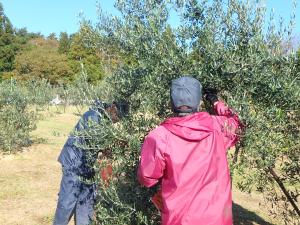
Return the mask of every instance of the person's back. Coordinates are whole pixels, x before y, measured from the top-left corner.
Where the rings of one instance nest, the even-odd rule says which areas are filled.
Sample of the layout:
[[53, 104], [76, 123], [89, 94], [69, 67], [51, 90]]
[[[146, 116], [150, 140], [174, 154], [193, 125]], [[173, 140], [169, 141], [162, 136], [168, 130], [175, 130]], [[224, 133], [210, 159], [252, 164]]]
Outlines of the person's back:
[[82, 138], [78, 137], [75, 136], [74, 133], [83, 131], [84, 130], [88, 128], [91, 123], [99, 124], [102, 116], [98, 111], [92, 108], [89, 109], [89, 110], [85, 112], [79, 120], [74, 128], [73, 134], [69, 135], [69, 136], [58, 158], [58, 160], [64, 167], [65, 168], [72, 170], [73, 169], [78, 175], [82, 175], [83, 174], [79, 174], [78, 168], [82, 167], [86, 166], [82, 164], [84, 162], [84, 158], [85, 156], [83, 150], [79, 147], [82, 142], [83, 142]]
[[212, 116], [205, 112], [198, 112], [182, 117], [174, 117], [166, 120], [158, 127], [149, 133], [145, 140], [142, 148], [141, 159], [138, 174], [139, 179], [141, 183], [148, 187], [152, 186], [157, 183], [160, 178], [162, 178], [161, 188], [163, 205], [162, 212], [162, 225], [228, 225], [232, 224], [232, 208], [230, 175], [227, 163], [226, 153], [226, 149], [235, 144], [237, 137], [234, 130], [239, 126], [239, 122], [236, 116], [221, 102], [216, 102], [215, 107], [218, 116]]

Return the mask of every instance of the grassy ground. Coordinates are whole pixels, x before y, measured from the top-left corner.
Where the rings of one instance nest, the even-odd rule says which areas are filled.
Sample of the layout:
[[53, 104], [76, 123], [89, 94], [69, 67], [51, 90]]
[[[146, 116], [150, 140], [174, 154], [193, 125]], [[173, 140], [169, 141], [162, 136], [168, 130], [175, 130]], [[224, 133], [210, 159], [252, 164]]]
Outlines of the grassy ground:
[[[20, 153], [13, 155], [1, 156], [0, 161], [0, 225], [41, 225], [52, 224], [57, 198], [61, 176], [61, 170], [60, 165], [57, 161], [57, 158], [69, 132], [70, 132], [78, 119], [78, 115], [74, 115], [78, 111], [74, 108], [67, 108], [66, 112], [61, 113], [57, 113], [54, 107], [50, 112], [43, 114], [43, 119], [37, 123], [37, 129], [31, 134], [36, 143], [29, 148]], [[246, 225], [257, 224], [280, 224], [271, 220], [267, 215], [267, 211], [259, 206], [259, 202], [263, 199], [257, 194], [248, 195], [240, 192], [233, 187], [234, 210], [235, 224], [242, 224]]]
[[42, 120], [38, 122], [37, 129], [32, 134], [34, 140], [41, 143], [36, 143], [29, 148], [20, 153], [14, 155], [2, 156], [0, 160], [0, 224], [7, 225], [36, 225], [51, 224], [55, 210], [61, 175], [61, 170], [60, 165], [57, 160], [59, 153], [69, 133], [78, 119], [78, 116], [74, 115], [75, 109], [69, 107], [65, 113], [55, 113], [56, 109], [53, 108], [53, 112], [44, 114]]

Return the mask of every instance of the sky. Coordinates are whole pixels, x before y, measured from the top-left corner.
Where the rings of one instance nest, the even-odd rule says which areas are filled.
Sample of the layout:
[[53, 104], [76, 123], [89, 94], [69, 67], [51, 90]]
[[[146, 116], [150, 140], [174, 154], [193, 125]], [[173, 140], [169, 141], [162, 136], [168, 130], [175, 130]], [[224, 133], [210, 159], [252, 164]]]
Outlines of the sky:
[[[97, 22], [97, 2], [99, 2], [102, 8], [106, 11], [114, 15], [118, 13], [114, 6], [114, 0], [38, 0], [0, 0], [4, 7], [5, 13], [16, 28], [22, 28], [26, 27], [29, 32], [39, 32], [47, 37], [51, 33], [56, 33], [57, 35], [61, 32], [73, 33], [77, 31], [79, 27], [80, 15], [84, 15], [85, 18], [94, 22]], [[269, 13], [273, 8], [278, 19], [280, 14], [285, 20], [289, 20], [292, 8], [292, 0], [264, 0]], [[295, 34], [300, 34], [300, 0], [297, 0], [296, 19]], [[171, 25], [176, 26], [177, 20], [175, 19], [171, 19]]]

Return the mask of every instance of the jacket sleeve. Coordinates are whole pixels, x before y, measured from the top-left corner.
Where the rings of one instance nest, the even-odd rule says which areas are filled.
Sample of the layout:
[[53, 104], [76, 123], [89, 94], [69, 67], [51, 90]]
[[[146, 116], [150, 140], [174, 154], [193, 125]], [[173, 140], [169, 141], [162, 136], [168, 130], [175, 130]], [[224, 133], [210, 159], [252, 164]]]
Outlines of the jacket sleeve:
[[145, 139], [145, 140], [142, 146], [141, 154], [141, 158], [139, 163], [138, 172], [138, 179], [141, 184], [147, 187], [150, 187], [156, 184], [163, 175], [165, 167], [164, 153], [163, 153], [166, 146], [165, 142], [160, 135], [156, 134], [152, 131]]
[[236, 113], [222, 102], [218, 101], [215, 105], [215, 111], [217, 115], [215, 118], [217, 122], [218, 126], [220, 130], [223, 135], [225, 147], [226, 149], [232, 147], [238, 142], [239, 138], [238, 132], [242, 129], [242, 124], [238, 117], [237, 113]]

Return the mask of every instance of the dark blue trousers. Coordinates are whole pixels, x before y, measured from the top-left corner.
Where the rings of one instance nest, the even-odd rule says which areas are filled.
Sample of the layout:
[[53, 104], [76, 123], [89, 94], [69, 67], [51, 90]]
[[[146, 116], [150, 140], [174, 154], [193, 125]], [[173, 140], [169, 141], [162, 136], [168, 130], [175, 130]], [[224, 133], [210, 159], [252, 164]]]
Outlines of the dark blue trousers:
[[76, 174], [70, 170], [63, 169], [63, 174], [60, 189], [57, 207], [54, 220], [54, 225], [67, 225], [73, 215], [74, 215], [75, 223], [77, 225], [88, 225], [91, 221], [93, 214], [93, 208], [95, 192], [95, 186], [86, 184], [82, 182]]

